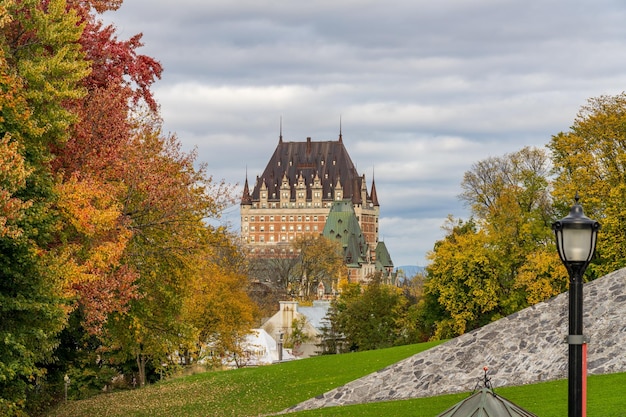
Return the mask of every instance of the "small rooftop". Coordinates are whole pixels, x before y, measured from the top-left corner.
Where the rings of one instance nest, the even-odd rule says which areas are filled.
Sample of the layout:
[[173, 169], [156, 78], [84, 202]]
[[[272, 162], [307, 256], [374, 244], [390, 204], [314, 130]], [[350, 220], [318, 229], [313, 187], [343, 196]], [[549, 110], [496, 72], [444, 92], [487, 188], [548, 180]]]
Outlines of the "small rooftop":
[[525, 410], [497, 394], [491, 389], [485, 387], [455, 405], [437, 416], [438, 417], [499, 417], [503, 416], [518, 417], [538, 417], [535, 415]]

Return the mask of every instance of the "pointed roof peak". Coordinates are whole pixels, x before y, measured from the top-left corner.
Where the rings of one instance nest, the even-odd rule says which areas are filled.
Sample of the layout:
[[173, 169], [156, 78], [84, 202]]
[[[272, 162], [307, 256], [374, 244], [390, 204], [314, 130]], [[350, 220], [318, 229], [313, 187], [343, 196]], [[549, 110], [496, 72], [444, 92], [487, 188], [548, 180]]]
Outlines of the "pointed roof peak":
[[374, 169], [373, 168], [372, 179], [372, 183], [370, 195], [371, 200], [373, 205], [376, 206], [380, 206], [378, 199], [377, 194], [375, 183], [374, 173]]
[[342, 142], [342, 118], [340, 114], [339, 129], [339, 139], [338, 137], [339, 142]]
[[241, 205], [251, 205], [252, 203], [252, 198], [249, 191], [247, 167], [246, 165], [246, 174], [244, 188], [242, 197], [241, 201]]

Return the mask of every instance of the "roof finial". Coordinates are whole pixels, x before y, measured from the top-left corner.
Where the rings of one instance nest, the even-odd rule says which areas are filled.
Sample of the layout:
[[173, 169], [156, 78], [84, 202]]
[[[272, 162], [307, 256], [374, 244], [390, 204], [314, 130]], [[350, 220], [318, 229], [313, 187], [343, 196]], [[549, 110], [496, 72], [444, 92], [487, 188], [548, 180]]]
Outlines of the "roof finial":
[[491, 382], [491, 378], [487, 376], [489, 368], [486, 366], [483, 367], [484, 375], [482, 379], [482, 380], [483, 381], [479, 382], [478, 381], [474, 389], [474, 392], [480, 389], [482, 389], [481, 386], [481, 382], [485, 386], [483, 387], [489, 389], [493, 392], [493, 387]]
[[281, 143], [283, 142], [282, 131], [282, 115], [280, 116], [280, 120], [279, 137], [279, 143]]

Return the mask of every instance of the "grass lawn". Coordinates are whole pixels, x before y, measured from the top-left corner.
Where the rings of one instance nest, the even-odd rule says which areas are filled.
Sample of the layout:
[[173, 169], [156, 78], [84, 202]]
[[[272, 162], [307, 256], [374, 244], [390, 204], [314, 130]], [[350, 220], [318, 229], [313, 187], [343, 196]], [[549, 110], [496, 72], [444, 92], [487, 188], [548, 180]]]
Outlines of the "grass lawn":
[[[463, 393], [427, 398], [339, 407], [285, 414], [286, 417], [374, 417], [383, 416], [406, 417], [434, 417], [468, 396], [470, 393]], [[497, 394], [513, 402], [540, 417], [560, 417], [567, 416], [567, 380], [562, 380], [537, 384], [514, 387], [495, 388]], [[588, 386], [587, 417], [626, 417], [626, 373], [592, 376], [588, 377]]]
[[[210, 372], [172, 379], [140, 389], [103, 394], [87, 400], [67, 402], [47, 415], [57, 417], [176, 416], [187, 417], [204, 416], [258, 416], [277, 412], [394, 363], [431, 347], [437, 343], [428, 343], [381, 350], [338, 355], [324, 356], [268, 366], [218, 372]], [[436, 416], [469, 394], [455, 394], [429, 398], [338, 407], [288, 414], [288, 416], [401, 416]], [[567, 415], [567, 381], [556, 381], [541, 384], [496, 389], [497, 393], [542, 417], [559, 417]], [[588, 417], [626, 417], [626, 373], [589, 377]]]

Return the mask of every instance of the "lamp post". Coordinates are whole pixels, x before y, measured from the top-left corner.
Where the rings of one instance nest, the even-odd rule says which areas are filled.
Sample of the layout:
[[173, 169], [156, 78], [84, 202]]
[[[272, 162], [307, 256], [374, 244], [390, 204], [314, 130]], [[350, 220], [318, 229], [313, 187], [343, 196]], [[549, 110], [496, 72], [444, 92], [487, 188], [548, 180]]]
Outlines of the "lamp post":
[[579, 198], [576, 193], [575, 203], [572, 207], [568, 216], [553, 223], [551, 228], [555, 231], [557, 249], [560, 257], [568, 272], [570, 278], [569, 293], [569, 333], [567, 339], [569, 346], [568, 391], [568, 417], [582, 417], [584, 408], [583, 397], [583, 344], [585, 343], [583, 333], [583, 275], [595, 252], [598, 231], [601, 227], [598, 222], [590, 219], [584, 215], [582, 207], [578, 202]]
[[64, 379], [64, 392], [65, 394], [64, 396], [66, 403], [68, 399], [68, 388], [71, 382], [71, 381], [68, 375], [66, 373], [63, 379]]
[[278, 360], [280, 363], [283, 359], [283, 339], [284, 335], [283, 331], [280, 331], [279, 336], [278, 349]]

